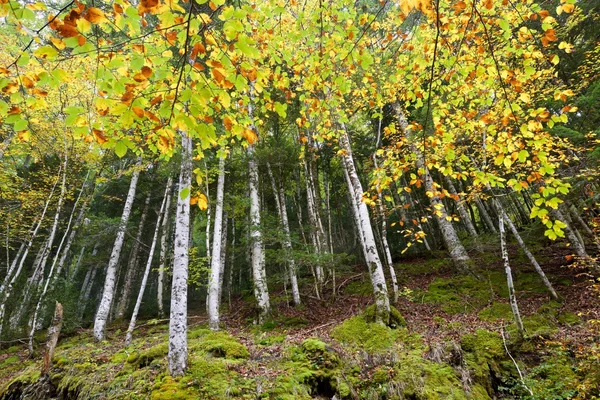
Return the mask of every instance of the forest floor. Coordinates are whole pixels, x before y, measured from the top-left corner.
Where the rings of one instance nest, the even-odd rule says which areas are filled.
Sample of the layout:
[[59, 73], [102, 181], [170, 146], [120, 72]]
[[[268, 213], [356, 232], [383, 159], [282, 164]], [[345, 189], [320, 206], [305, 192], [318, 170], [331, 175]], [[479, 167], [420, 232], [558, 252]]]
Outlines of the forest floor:
[[91, 329], [82, 329], [60, 339], [48, 379], [39, 379], [40, 357], [29, 359], [26, 345], [19, 344], [0, 351], [0, 399], [228, 399], [313, 399], [489, 399], [493, 398], [538, 399], [589, 399], [600, 394], [600, 349], [597, 322], [600, 318], [598, 291], [590, 275], [571, 261], [568, 248], [557, 244], [537, 252], [540, 262], [563, 299], [561, 303], [552, 301], [523, 254], [513, 245], [511, 252], [518, 301], [526, 331], [525, 339], [518, 338], [509, 306], [503, 264], [492, 247], [474, 258], [482, 279], [456, 274], [448, 260], [439, 258], [404, 260], [395, 266], [400, 280], [401, 295], [395, 305], [400, 314], [393, 329], [372, 323], [372, 292], [367, 273], [358, 270], [336, 277], [336, 297], [330, 280], [323, 290], [324, 300], [318, 300], [308, 283], [304, 288], [302, 307], [290, 307], [283, 291], [272, 294], [273, 318], [261, 325], [252, 325], [253, 307], [251, 302], [236, 298], [223, 318], [224, 331], [212, 332], [207, 329], [205, 313], [191, 314], [189, 322], [190, 368], [185, 377], [175, 380], [167, 375], [167, 321], [147, 320], [136, 330], [134, 343], [127, 348], [124, 343], [126, 324], [115, 324], [108, 331], [108, 339], [99, 344], [93, 341]]

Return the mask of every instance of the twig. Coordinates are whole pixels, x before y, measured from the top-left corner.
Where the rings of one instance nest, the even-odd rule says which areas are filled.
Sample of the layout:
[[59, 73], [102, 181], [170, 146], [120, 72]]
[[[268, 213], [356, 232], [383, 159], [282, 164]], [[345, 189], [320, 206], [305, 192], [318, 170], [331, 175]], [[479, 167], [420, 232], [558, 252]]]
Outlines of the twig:
[[530, 388], [527, 386], [524, 380], [524, 377], [516, 361], [511, 354], [508, 349], [504, 333], [504, 325], [503, 327], [502, 325], [500, 330], [505, 350], [507, 354], [510, 358], [515, 366], [519, 375], [521, 382], [533, 398], [534, 395]]

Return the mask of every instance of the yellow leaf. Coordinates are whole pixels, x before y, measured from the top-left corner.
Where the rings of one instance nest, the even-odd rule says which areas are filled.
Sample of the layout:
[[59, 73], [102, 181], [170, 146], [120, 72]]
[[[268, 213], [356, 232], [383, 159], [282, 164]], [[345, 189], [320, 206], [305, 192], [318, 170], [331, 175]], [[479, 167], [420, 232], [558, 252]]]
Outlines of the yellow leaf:
[[198, 207], [202, 210], [206, 210], [208, 207], [208, 200], [204, 194], [200, 194], [198, 198]]
[[521, 93], [521, 95], [519, 97], [520, 100], [525, 103], [529, 103], [531, 100], [529, 94], [525, 93]]
[[98, 8], [94, 7], [90, 7], [85, 14], [84, 17], [86, 20], [93, 24], [98, 24], [107, 20], [105, 16], [103, 11]]

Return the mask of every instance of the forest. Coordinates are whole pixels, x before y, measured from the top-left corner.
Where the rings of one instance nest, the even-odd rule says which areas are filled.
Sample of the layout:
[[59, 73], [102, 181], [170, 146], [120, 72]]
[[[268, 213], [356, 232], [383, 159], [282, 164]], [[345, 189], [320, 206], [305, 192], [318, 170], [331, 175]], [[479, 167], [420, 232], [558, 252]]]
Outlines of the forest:
[[600, 393], [600, 3], [596, 0], [269, 0], [0, 0], [0, 399], [300, 399], [599, 399]]

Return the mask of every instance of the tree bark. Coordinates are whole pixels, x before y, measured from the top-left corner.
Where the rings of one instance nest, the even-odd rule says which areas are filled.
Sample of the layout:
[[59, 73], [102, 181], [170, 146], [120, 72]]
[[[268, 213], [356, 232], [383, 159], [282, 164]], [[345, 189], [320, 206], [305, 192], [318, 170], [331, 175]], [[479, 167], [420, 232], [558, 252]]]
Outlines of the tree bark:
[[[186, 132], [181, 131], [182, 147], [182, 157], [179, 181], [179, 191], [177, 199], [177, 205], [174, 248], [173, 277], [172, 283], [169, 334], [169, 348], [168, 357], [169, 371], [172, 376], [179, 376], [184, 374], [187, 367], [188, 358], [187, 339], [187, 290], [190, 231], [190, 197], [192, 169], [192, 140]], [[188, 192], [186, 196], [184, 191]]]
[[446, 183], [447, 183], [450, 194], [453, 196], [456, 203], [459, 214], [466, 228], [469, 233], [474, 239], [478, 239], [478, 234], [469, 215], [464, 206], [463, 202], [460, 198], [449, 176], [445, 176]]
[[[416, 156], [416, 164], [419, 174], [423, 174], [423, 178], [427, 192], [444, 241], [452, 259], [461, 272], [472, 272], [471, 261], [469, 256], [457, 235], [455, 230], [448, 218], [448, 213], [438, 194], [433, 180], [420, 152], [415, 145], [408, 143], [412, 151]], [[408, 128], [408, 122], [398, 104], [396, 106], [396, 111], [399, 125], [401, 126], [407, 140], [410, 141], [410, 131]]]
[[[522, 249], [534, 267], [536, 271], [540, 277], [542, 281], [550, 293], [553, 299], [559, 300], [559, 297], [557, 293], [550, 282], [537, 261], [526, 245], [519, 233], [516, 227], [505, 211], [500, 202], [496, 199], [492, 197], [493, 204], [496, 209], [498, 214], [506, 223]], [[491, 189], [488, 185], [488, 190], [492, 191]], [[504, 226], [501, 228], [504, 229]]]
[[139, 252], [142, 245], [142, 238], [149, 209], [149, 206], [151, 198], [151, 191], [149, 191], [146, 197], [139, 224], [138, 231], [134, 240], [129, 259], [123, 284], [123, 288], [118, 303], [116, 315], [116, 320], [122, 320], [128, 307], [131, 295], [132, 288], [135, 277], [139, 259]]
[[348, 188], [356, 206], [356, 215], [355, 213], [356, 224], [363, 239], [363, 247], [367, 265], [369, 266], [371, 281], [375, 298], [375, 302], [377, 310], [377, 321], [386, 325], [389, 323], [390, 307], [386, 282], [381, 261], [378, 254], [367, 206], [362, 200], [363, 192], [362, 185], [360, 181], [355, 167], [350, 144], [346, 128], [342, 123], [343, 130], [339, 138], [339, 142], [340, 146], [343, 151], [343, 165], [348, 177]]
[[510, 303], [512, 312], [516, 323], [519, 335], [522, 338], [524, 335], [524, 329], [519, 310], [516, 298], [512, 275], [511, 269], [508, 256], [508, 253], [505, 241], [504, 219], [501, 215], [499, 218], [499, 225], [501, 248], [502, 254], [502, 258], [504, 262], [505, 271], [507, 279], [507, 283]]
[[158, 216], [152, 241], [145, 269], [143, 275], [142, 280], [136, 302], [132, 314], [129, 326], [126, 335], [126, 345], [129, 346], [132, 340], [133, 331], [135, 328], [137, 317], [142, 301], [151, 267], [159, 232], [161, 228], [161, 224], [165, 214], [165, 205], [169, 196], [169, 192], [170, 188], [167, 186]]
[[43, 362], [41, 371], [41, 375], [43, 376], [47, 375], [51, 366], [51, 362], [55, 348], [57, 344], [61, 330], [62, 326], [63, 316], [63, 308], [61, 303], [56, 302], [55, 311], [51, 326], [47, 332], [47, 336], [46, 345], [43, 358]]
[[219, 159], [219, 172], [217, 186], [212, 247], [210, 263], [211, 271], [208, 286], [207, 305], [210, 330], [219, 330], [220, 315], [219, 314], [219, 302], [220, 285], [222, 285], [221, 275], [222, 263], [221, 258], [222, 254], [221, 250], [223, 230], [223, 210], [224, 196], [225, 174], [225, 156], [221, 155]]
[[[251, 261], [254, 285], [254, 292], [257, 303], [258, 311], [258, 323], [262, 323], [270, 312], [270, 302], [267, 284], [265, 266], [265, 258], [263, 250], [263, 237], [261, 229], [260, 200], [259, 202], [259, 172], [255, 154], [255, 144], [253, 143], [248, 145], [247, 151], [248, 157], [250, 210], [250, 233]], [[248, 108], [248, 113], [251, 119], [253, 118], [253, 106], [252, 98]], [[250, 129], [258, 134], [256, 126], [252, 124]]]
[[137, 161], [133, 172], [120, 223], [107, 268], [104, 286], [100, 303], [95, 319], [94, 328], [94, 338], [99, 341], [104, 339], [106, 326], [114, 296], [117, 267], [129, 218], [134, 200], [140, 171], [141, 161], [141, 156]]
[[283, 240], [283, 246], [287, 260], [287, 271], [291, 286], [293, 302], [297, 307], [301, 302], [296, 273], [296, 264], [293, 255], [293, 251], [286, 204], [285, 197], [285, 193], [281, 184], [277, 185], [276, 181], [269, 163], [267, 163], [268, 172], [270, 179], [280, 221], [284, 233]]
[[167, 181], [167, 191], [166, 198], [167, 198], [161, 226], [161, 245], [159, 261], [157, 292], [157, 296], [158, 314], [159, 318], [164, 318], [164, 302], [163, 298], [165, 274], [167, 254], [167, 242], [169, 230], [169, 219], [171, 199], [172, 177], [169, 177]]

